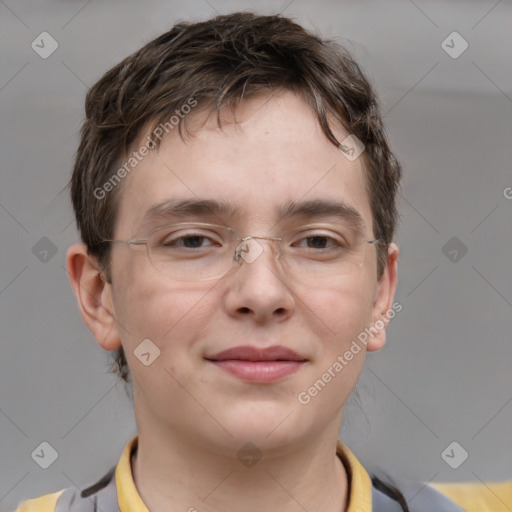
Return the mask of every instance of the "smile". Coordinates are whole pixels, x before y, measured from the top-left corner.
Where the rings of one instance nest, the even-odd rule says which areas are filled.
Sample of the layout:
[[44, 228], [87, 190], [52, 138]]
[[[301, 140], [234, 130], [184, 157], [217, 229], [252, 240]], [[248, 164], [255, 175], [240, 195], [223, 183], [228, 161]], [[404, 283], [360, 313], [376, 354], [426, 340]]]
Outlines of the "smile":
[[259, 383], [268, 383], [277, 381], [298, 371], [307, 360], [292, 350], [282, 346], [274, 346], [263, 349], [247, 346], [239, 346], [221, 352], [205, 358], [220, 369], [233, 375], [240, 379], [250, 382]]

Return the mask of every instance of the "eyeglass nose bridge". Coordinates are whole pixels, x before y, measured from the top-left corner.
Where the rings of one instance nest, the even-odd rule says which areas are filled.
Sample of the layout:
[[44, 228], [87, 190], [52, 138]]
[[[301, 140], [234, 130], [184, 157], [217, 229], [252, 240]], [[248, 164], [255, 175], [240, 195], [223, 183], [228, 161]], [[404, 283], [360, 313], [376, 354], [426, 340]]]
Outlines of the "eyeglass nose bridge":
[[[256, 235], [254, 236], [249, 236], [239, 239], [239, 243], [235, 249], [233, 257], [233, 261], [241, 265], [244, 261], [247, 263], [251, 263], [257, 259], [263, 252], [263, 247], [254, 240], [259, 239], [263, 239], [271, 241], [282, 241], [282, 238], [278, 237], [272, 237]], [[277, 253], [277, 259], [280, 255], [280, 252]]]

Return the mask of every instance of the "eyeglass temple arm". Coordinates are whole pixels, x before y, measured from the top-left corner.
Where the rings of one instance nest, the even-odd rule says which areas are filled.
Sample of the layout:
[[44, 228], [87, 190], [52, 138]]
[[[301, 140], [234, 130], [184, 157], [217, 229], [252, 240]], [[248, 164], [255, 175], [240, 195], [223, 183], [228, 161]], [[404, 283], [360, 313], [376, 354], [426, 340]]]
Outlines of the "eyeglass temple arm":
[[101, 241], [102, 243], [107, 242], [112, 243], [116, 243], [128, 245], [138, 245], [147, 244], [147, 239], [138, 239], [125, 241], [123, 240], [109, 239], [105, 239]]

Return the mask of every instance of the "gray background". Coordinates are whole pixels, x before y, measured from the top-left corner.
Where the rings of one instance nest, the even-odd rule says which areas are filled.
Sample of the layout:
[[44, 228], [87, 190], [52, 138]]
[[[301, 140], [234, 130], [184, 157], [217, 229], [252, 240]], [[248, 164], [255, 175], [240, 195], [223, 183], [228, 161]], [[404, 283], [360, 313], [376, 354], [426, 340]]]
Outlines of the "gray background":
[[[323, 35], [341, 39], [361, 63], [380, 94], [391, 143], [403, 165], [405, 174], [400, 200], [402, 218], [396, 239], [401, 247], [397, 298], [404, 310], [390, 323], [387, 348], [370, 356], [358, 386], [361, 403], [351, 400], [341, 436], [369, 469], [377, 466], [427, 481], [483, 480], [512, 478], [512, 347], [511, 338], [512, 290], [512, 201], [505, 197], [512, 186], [512, 6], [510, 1], [333, 1], [307, 2], [194, 0], [187, 3], [171, 1], [45, 1], [1, 0], [1, 72], [0, 79], [2, 184], [0, 202], [2, 249], [0, 284], [1, 315], [0, 406], [0, 510], [12, 510], [19, 500], [75, 485], [82, 488], [94, 482], [116, 462], [126, 442], [136, 432], [132, 408], [121, 384], [105, 371], [107, 357], [82, 322], [64, 267], [66, 248], [77, 239], [68, 195], [60, 192], [70, 175], [87, 88], [123, 57], [170, 28], [178, 19], [200, 19], [235, 10], [280, 11]], [[31, 459], [31, 452], [45, 440], [60, 454], [54, 464], [44, 471]], [[60, 46], [48, 59], [42, 59], [30, 46], [42, 31], [48, 31]], [[451, 469], [440, 455], [455, 440], [470, 454], [458, 469]], [[467, 50], [455, 60], [440, 45], [455, 30], [470, 44]], [[44, 236], [55, 245], [56, 253], [44, 263], [33, 247]], [[454, 236], [468, 251], [458, 262], [442, 247]]]

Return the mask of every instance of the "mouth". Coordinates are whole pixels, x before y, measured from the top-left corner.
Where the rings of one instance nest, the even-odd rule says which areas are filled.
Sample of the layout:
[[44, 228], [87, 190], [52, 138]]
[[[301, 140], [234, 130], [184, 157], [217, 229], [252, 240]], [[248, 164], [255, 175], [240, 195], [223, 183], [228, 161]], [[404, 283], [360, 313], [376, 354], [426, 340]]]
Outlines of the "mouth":
[[294, 373], [300, 369], [308, 360], [292, 350], [282, 346], [274, 346], [263, 349], [249, 346], [238, 346], [207, 357], [205, 359], [220, 369], [242, 380], [255, 383], [265, 383], [274, 382]]

